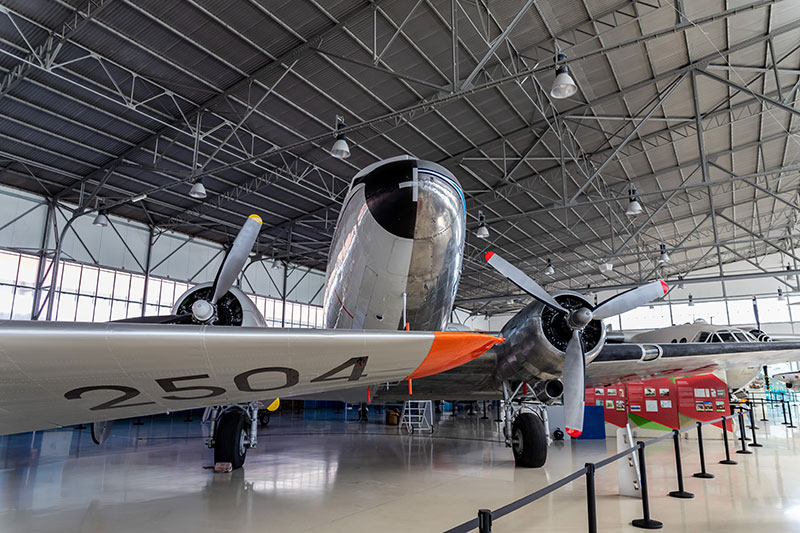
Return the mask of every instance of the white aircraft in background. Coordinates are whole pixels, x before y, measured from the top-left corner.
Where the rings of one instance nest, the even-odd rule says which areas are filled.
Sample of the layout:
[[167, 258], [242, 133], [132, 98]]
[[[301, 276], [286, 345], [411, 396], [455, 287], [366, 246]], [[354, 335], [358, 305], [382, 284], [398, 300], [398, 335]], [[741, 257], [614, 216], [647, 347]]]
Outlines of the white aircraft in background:
[[800, 388], [800, 372], [795, 371], [791, 371], [773, 375], [772, 378], [781, 382], [784, 383], [787, 389], [795, 389]]
[[213, 284], [198, 284], [179, 298], [172, 315], [100, 324], [0, 321], [0, 435], [91, 422], [96, 440], [103, 441], [111, 427], [105, 421], [183, 409], [211, 407], [211, 439], [216, 461], [242, 466], [248, 447], [255, 446], [258, 400], [279, 397], [320, 397], [353, 401], [413, 399], [504, 399], [506, 445], [512, 447], [517, 465], [530, 467], [544, 465], [549, 441], [545, 411], [540, 403], [532, 411], [516, 400], [533, 397], [545, 404], [563, 396], [567, 429], [573, 436], [582, 432], [584, 386], [666, 375], [686, 374], [769, 359], [785, 360], [783, 343], [751, 343], [740, 353], [740, 343], [605, 344], [606, 329], [601, 320], [635, 308], [665, 294], [668, 286], [659, 279], [594, 305], [578, 292], [562, 291], [549, 295], [538, 284], [498, 255], [486, 253], [488, 263], [536, 299], [505, 324], [501, 337], [471, 332], [445, 332], [458, 286], [466, 229], [466, 203], [457, 178], [437, 164], [402, 156], [370, 165], [355, 176], [342, 207], [330, 251], [324, 302], [325, 330], [264, 328], [266, 322], [246, 295], [232, 286], [252, 247], [262, 221], [249, 217], [227, 254]]

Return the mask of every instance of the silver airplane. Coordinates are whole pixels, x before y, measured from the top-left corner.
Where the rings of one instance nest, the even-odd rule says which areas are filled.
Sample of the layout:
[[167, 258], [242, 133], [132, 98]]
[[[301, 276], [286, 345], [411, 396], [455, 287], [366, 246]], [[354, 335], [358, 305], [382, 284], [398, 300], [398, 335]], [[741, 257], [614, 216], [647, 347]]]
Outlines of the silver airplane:
[[[659, 279], [595, 305], [575, 291], [561, 291], [551, 295], [497, 254], [486, 253], [487, 263], [535, 298], [504, 327], [501, 336], [446, 330], [458, 286], [466, 231], [466, 208], [463, 190], [454, 175], [437, 164], [403, 156], [372, 164], [355, 175], [342, 207], [330, 250], [324, 304], [327, 330], [270, 329], [248, 297], [232, 286], [257, 236], [260, 220], [249, 218], [222, 264], [213, 284], [196, 285], [178, 299], [172, 315], [101, 324], [80, 324], [0, 321], [0, 435], [91, 422], [96, 441], [103, 441], [111, 427], [106, 421], [181, 409], [206, 407], [215, 461], [241, 466], [248, 448], [256, 445], [258, 400], [297, 397], [381, 402], [408, 399], [504, 399], [504, 431], [518, 466], [543, 466], [549, 441], [544, 405], [563, 397], [568, 432], [579, 435], [583, 424], [583, 391], [587, 384], [610, 384], [628, 379], [705, 370], [727, 364], [727, 342], [708, 352], [705, 344], [606, 344], [603, 320], [663, 296], [668, 286]], [[760, 345], [741, 359], [784, 357], [779, 343], [770, 343], [770, 350], [756, 353]], [[532, 406], [516, 401], [523, 398], [540, 400]]]
[[800, 372], [796, 371], [790, 371], [776, 374], [772, 376], [772, 378], [785, 384], [787, 389], [795, 389], [800, 388]]

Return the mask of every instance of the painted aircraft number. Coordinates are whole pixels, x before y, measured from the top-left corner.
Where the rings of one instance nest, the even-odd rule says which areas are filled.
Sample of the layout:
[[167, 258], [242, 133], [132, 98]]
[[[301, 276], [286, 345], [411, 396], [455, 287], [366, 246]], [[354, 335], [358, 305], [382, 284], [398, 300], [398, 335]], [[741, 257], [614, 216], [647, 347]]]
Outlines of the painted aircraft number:
[[[297, 370], [287, 367], [262, 367], [243, 372], [232, 378], [236, 389], [242, 392], [271, 392], [295, 386], [299, 383], [300, 376]], [[175, 394], [163, 395], [163, 399], [176, 401], [206, 399], [224, 395], [227, 391], [223, 387], [208, 385], [189, 385], [190, 381], [209, 378], [208, 374], [155, 379], [156, 384], [167, 393], [188, 393], [188, 395], [179, 396]], [[69, 400], [80, 399], [86, 394], [102, 390], [118, 391], [119, 396], [89, 408], [93, 411], [156, 404], [152, 401], [128, 403], [127, 402], [140, 395], [140, 391], [134, 387], [121, 385], [92, 385], [73, 389], [65, 393], [64, 397]], [[369, 357], [353, 357], [332, 369], [310, 380], [311, 383], [342, 380], [356, 381], [365, 376], [364, 372], [368, 358]], [[285, 383], [277, 387], [265, 388], [254, 388], [249, 381], [252, 376], [265, 373], [283, 373], [285, 378]], [[351, 369], [349, 375], [337, 375], [349, 368]]]

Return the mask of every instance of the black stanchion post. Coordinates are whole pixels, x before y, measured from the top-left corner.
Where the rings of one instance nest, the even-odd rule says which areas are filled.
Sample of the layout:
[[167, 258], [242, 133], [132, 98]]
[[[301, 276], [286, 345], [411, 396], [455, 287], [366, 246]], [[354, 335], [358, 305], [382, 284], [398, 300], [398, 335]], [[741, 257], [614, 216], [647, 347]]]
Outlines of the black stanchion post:
[[668, 495], [675, 498], [688, 499], [693, 498], [695, 494], [685, 491], [684, 486], [680, 448], [680, 432], [677, 430], [673, 430], [673, 439], [676, 467], [676, 471], [678, 482], [678, 490], [669, 492]]
[[749, 419], [751, 428], [760, 429], [759, 426], [755, 425], [755, 420], [753, 414], [753, 405], [752, 401], [748, 400], [747, 405]]
[[766, 416], [765, 406], [765, 402], [763, 398], [761, 400], [762, 415], [762, 419], [759, 420], [762, 421], [768, 421], [767, 417]]
[[134, 423], [133, 425], [138, 426], [144, 425], [143, 424], [143, 422], [142, 422], [140, 417], [138, 417]]
[[788, 425], [788, 423], [786, 413], [785, 399], [781, 397], [781, 407], [782, 407], [784, 422], [783, 420], [782, 425]]
[[485, 401], [483, 401], [483, 417], [482, 415], [481, 419], [488, 419], [487, 412], [487, 402]]
[[494, 402], [493, 400], [493, 407], [495, 415], [495, 417], [494, 421], [497, 422], [502, 422], [502, 419], [500, 415], [501, 409], [500, 402], [499, 400], [495, 400]]
[[638, 450], [637, 450], [639, 462], [640, 476], [640, 488], [642, 500], [643, 515], [643, 519], [636, 519], [632, 521], [632, 525], [644, 529], [660, 529], [664, 526], [660, 521], [654, 520], [650, 517], [649, 503], [647, 486], [644, 443], [640, 441], [637, 442]]
[[726, 459], [720, 461], [720, 464], [731, 465], [736, 465], [738, 462], [731, 460], [729, 445], [727, 426], [728, 419], [732, 418], [733, 414], [728, 417], [723, 417], [723, 438], [724, 442], [725, 452]]
[[757, 442], [756, 437], [756, 430], [757, 426], [755, 426], [753, 408], [752, 403], [749, 406], [749, 414], [751, 422], [751, 427], [752, 441], [748, 446], [755, 447], [762, 447], [762, 445]]
[[698, 443], [700, 462], [701, 468], [701, 472], [693, 474], [693, 477], [699, 478], [708, 479], [714, 478], [714, 475], [707, 472], [705, 462], [704, 449], [702, 431], [702, 422], [697, 422]]
[[492, 517], [491, 510], [487, 509], [480, 509], [478, 512], [478, 523], [479, 533], [491, 533], [492, 527]]
[[786, 426], [789, 428], [794, 428], [798, 427], [793, 424], [792, 410], [792, 406], [793, 405], [789, 404], [787, 409], [789, 416], [789, 424]]
[[592, 463], [586, 463], [586, 482], [587, 504], [588, 529], [589, 533], [597, 533], [597, 516], [595, 490], [595, 465]]
[[736, 453], [741, 454], [752, 454], [753, 452], [746, 449], [745, 440], [745, 436], [744, 417], [743, 410], [740, 410], [738, 414], [738, 418], [740, 430], [741, 449], [737, 450], [736, 449]]

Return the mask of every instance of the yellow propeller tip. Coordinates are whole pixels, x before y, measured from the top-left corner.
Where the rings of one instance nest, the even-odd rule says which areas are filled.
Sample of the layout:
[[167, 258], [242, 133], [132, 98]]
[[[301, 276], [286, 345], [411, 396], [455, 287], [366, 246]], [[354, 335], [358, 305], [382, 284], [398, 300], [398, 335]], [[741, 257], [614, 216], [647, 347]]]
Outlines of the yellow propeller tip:
[[248, 218], [256, 220], [259, 224], [263, 224], [261, 217], [255, 214], [251, 214]]
[[280, 406], [280, 399], [276, 398], [267, 408], [268, 411], [273, 412], [277, 410]]

